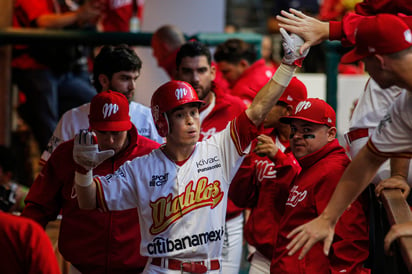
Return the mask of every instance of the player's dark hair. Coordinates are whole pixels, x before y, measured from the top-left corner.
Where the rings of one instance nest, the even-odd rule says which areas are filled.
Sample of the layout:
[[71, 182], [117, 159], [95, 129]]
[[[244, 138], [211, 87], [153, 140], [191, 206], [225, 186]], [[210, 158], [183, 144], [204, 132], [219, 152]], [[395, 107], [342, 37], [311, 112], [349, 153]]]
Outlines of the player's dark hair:
[[93, 83], [98, 93], [102, 91], [102, 87], [98, 79], [99, 75], [102, 74], [106, 75], [110, 79], [112, 78], [113, 74], [122, 71], [136, 71], [140, 72], [142, 65], [142, 61], [133, 49], [127, 45], [123, 44], [117, 46], [113, 46], [107, 45], [102, 47], [99, 53], [95, 58], [93, 66]]
[[182, 45], [177, 53], [176, 60], [176, 67], [179, 68], [183, 58], [186, 57], [191, 57], [206, 56], [207, 58], [208, 64], [211, 65], [212, 58], [211, 55], [210, 51], [208, 47], [202, 43], [198, 41], [190, 41]]
[[9, 148], [3, 145], [0, 145], [0, 167], [2, 168], [3, 172], [14, 172], [15, 167], [16, 163], [16, 159], [14, 154], [12, 150]]
[[218, 45], [214, 54], [214, 60], [217, 62], [225, 61], [231, 64], [237, 64], [243, 59], [247, 60], [251, 65], [255, 62], [257, 57], [257, 53], [255, 48], [253, 44], [250, 44], [240, 39], [233, 38], [227, 40], [223, 43]]

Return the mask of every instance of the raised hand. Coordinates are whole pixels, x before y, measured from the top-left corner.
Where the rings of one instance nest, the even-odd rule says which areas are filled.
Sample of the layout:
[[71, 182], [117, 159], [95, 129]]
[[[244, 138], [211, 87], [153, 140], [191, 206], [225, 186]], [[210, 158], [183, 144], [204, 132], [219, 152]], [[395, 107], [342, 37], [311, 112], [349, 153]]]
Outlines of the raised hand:
[[74, 140], [73, 157], [74, 161], [81, 167], [84, 169], [83, 173], [88, 171], [96, 167], [105, 160], [113, 156], [115, 152], [112, 150], [99, 151], [99, 149], [96, 140], [96, 135], [92, 132], [86, 130], [82, 130], [78, 135], [77, 133]]
[[306, 15], [299, 11], [294, 9], [289, 9], [290, 13], [286, 11], [281, 11], [281, 16], [277, 14], [276, 19], [280, 22], [279, 26], [292, 33], [294, 33], [306, 40], [300, 48], [300, 54], [301, 54], [312, 46], [319, 44], [324, 41], [328, 39], [329, 35], [329, 22], [323, 22], [315, 18]]
[[302, 62], [303, 60], [307, 55], [309, 51], [309, 48], [304, 51], [301, 54], [300, 49], [305, 41], [300, 37], [298, 35], [294, 34], [289, 35], [285, 29], [281, 28], [280, 31], [282, 38], [282, 45], [284, 49], [284, 56], [282, 60], [282, 62], [288, 65], [296, 65], [300, 67], [302, 66]]

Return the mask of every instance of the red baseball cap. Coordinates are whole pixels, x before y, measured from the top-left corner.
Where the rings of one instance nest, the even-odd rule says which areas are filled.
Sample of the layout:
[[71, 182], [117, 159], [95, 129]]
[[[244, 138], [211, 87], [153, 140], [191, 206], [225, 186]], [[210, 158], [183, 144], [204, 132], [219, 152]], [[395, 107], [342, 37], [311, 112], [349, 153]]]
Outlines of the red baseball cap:
[[129, 103], [127, 99], [123, 94], [114, 91], [108, 90], [109, 91], [104, 91], [98, 94], [92, 98], [90, 106], [89, 123], [91, 129], [102, 131], [125, 131], [129, 130], [133, 126], [130, 120], [129, 111]]
[[292, 119], [298, 119], [307, 121], [313, 123], [326, 125], [330, 127], [336, 127], [336, 116], [335, 112], [332, 107], [323, 100], [316, 98], [307, 98], [306, 100], [302, 101], [297, 105], [293, 114], [289, 116], [285, 116], [280, 118], [280, 122], [284, 123], [289, 124], [291, 123]]
[[290, 82], [288, 86], [287, 86], [279, 100], [280, 101], [292, 106], [295, 110], [296, 105], [301, 101], [305, 100], [307, 97], [307, 89], [305, 85], [300, 80], [295, 77], [293, 77]]
[[398, 16], [390, 14], [379, 14], [375, 16], [363, 18], [359, 23], [355, 31], [355, 40], [356, 44], [354, 49], [345, 54], [341, 59], [341, 63], [352, 63], [375, 54], [390, 54], [404, 50], [412, 46], [412, 38], [411, 31], [407, 24]]

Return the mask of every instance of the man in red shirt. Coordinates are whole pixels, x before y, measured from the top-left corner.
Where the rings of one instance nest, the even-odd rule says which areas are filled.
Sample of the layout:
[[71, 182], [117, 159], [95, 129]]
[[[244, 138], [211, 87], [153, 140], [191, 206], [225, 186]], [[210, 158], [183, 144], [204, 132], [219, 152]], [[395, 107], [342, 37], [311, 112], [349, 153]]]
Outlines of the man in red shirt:
[[[55, 220], [59, 213], [63, 215], [59, 236], [59, 249], [64, 258], [71, 263], [82, 273], [138, 273], [142, 271], [147, 260], [139, 254], [139, 247], [141, 241], [137, 210], [136, 208], [122, 211], [102, 212], [98, 210], [89, 211], [79, 210], [74, 184], [75, 164], [73, 158], [73, 139], [62, 144], [57, 147], [36, 179], [30, 189], [22, 215], [35, 220], [44, 227], [50, 221]], [[90, 128], [96, 135], [97, 143], [101, 151], [114, 150], [116, 154], [98, 165], [94, 170], [94, 175], [105, 175], [113, 172], [126, 161], [146, 154], [159, 147], [158, 143], [139, 135], [129, 116], [129, 102], [123, 94], [111, 91], [104, 91], [95, 96], [91, 101], [89, 119]]]
[[345, 150], [336, 139], [336, 116], [334, 110], [325, 101], [315, 98], [310, 98], [299, 103], [292, 115], [280, 118], [281, 122], [290, 124], [291, 128], [290, 145], [293, 154], [298, 161], [302, 169], [291, 185], [288, 198], [285, 204], [284, 214], [281, 219], [272, 259], [271, 268], [271, 273], [367, 273], [371, 271], [362, 267], [369, 254], [369, 240], [367, 211], [367, 200], [362, 196], [351, 204], [342, 216], [336, 226], [336, 236], [332, 245], [333, 249], [329, 256], [324, 256], [322, 244], [316, 244], [303, 259], [299, 259], [299, 254], [290, 255], [287, 246], [290, 240], [286, 237], [294, 228], [318, 216], [326, 206], [342, 174], [350, 162]]
[[230, 39], [225, 42], [217, 46], [214, 56], [216, 63], [224, 78], [228, 81], [231, 94], [241, 98], [248, 107], [257, 93], [267, 82], [271, 78], [275, 71], [277, 66], [267, 66], [264, 59], [256, 60], [257, 54], [253, 46], [240, 39]]
[[301, 169], [289, 149], [290, 126], [279, 122], [280, 117], [290, 115], [299, 102], [306, 99], [307, 95], [306, 86], [294, 76], [285, 90], [276, 105], [269, 113], [263, 123], [264, 127], [271, 130], [267, 135], [261, 135], [252, 142], [251, 152], [246, 157], [231, 184], [229, 196], [237, 206], [250, 208], [251, 212], [245, 225], [244, 234], [247, 241], [256, 251], [251, 254], [251, 266], [249, 272], [259, 274], [270, 273], [270, 267], [274, 246], [273, 246], [287, 197], [290, 183]]

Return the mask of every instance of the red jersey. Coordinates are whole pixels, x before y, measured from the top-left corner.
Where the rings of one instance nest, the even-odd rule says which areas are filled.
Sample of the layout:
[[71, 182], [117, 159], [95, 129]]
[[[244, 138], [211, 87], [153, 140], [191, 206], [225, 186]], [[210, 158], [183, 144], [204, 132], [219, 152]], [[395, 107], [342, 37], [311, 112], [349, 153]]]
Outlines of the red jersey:
[[[22, 27], [37, 27], [36, 19], [42, 15], [55, 13], [53, 11], [52, 5], [49, 1], [45, 0], [39, 0], [35, 1], [29, 0], [15, 0], [13, 8], [13, 27], [19, 28]], [[14, 48], [14, 54], [15, 56], [12, 61], [12, 67], [15, 67], [23, 69], [35, 68], [46, 68], [46, 66], [40, 64], [33, 58], [27, 52], [27, 46], [20, 45], [16, 45]]]
[[[278, 230], [279, 224], [289, 192], [289, 185], [301, 169], [292, 153], [284, 154], [281, 149], [282, 145], [278, 145], [279, 149], [274, 163], [267, 157], [262, 157], [253, 152], [249, 153], [245, 158], [241, 166], [233, 180], [229, 192], [229, 196], [236, 205], [240, 207], [247, 207], [251, 209], [251, 213], [245, 225], [244, 231], [244, 235], [248, 243], [253, 246], [270, 261], [272, 257], [274, 246], [273, 244]], [[271, 134], [273, 141], [278, 144], [274, 130]], [[252, 141], [251, 152], [256, 146], [257, 140]]]
[[231, 89], [231, 94], [241, 98], [247, 106], [252, 102], [257, 93], [272, 77], [276, 70], [276, 68], [271, 67], [267, 66], [264, 59], [260, 59], [254, 63], [243, 72], [240, 77], [235, 83]]
[[46, 274], [53, 274], [60, 273], [60, 271], [51, 242], [44, 230], [35, 222], [27, 218], [15, 216], [6, 213], [0, 212], [0, 259], [1, 273], [6, 274], [35, 274], [39, 273]]
[[380, 1], [374, 0], [363, 0], [363, 2], [356, 4], [355, 9], [356, 13], [363, 15], [372, 15], [380, 13], [389, 13], [393, 14], [402, 13], [412, 15], [412, 4], [410, 0], [378, 0]]
[[369, 255], [369, 237], [367, 211], [367, 202], [362, 195], [350, 205], [341, 217], [336, 225], [334, 242], [332, 243], [330, 255], [326, 257], [323, 252], [323, 242], [316, 243], [303, 259], [298, 260], [299, 252], [289, 257], [286, 247], [290, 240], [285, 237], [295, 228], [317, 217], [325, 208], [331, 197], [342, 174], [350, 162], [343, 147], [339, 145], [338, 139], [326, 144], [322, 149], [298, 159], [302, 169], [292, 184], [281, 221], [271, 264], [271, 273], [288, 273], [292, 274], [309, 273], [369, 273], [362, 265]]
[[[63, 257], [83, 273], [104, 273], [108, 272], [129, 273], [135, 273], [144, 268], [147, 259], [141, 256], [139, 250], [141, 239], [137, 212], [136, 208], [122, 211], [102, 212], [98, 210], [79, 210], [74, 184], [75, 163], [72, 156], [73, 152], [73, 139], [59, 145], [53, 153], [39, 175], [35, 180], [25, 200], [26, 204], [22, 215], [33, 219], [44, 226], [61, 212], [63, 217], [60, 228], [59, 241], [59, 249]], [[146, 154], [159, 147], [158, 143], [137, 134], [137, 129], [133, 126], [129, 131], [130, 143], [123, 152], [108, 159], [93, 170], [94, 175], [104, 175], [112, 173], [126, 161]]]

